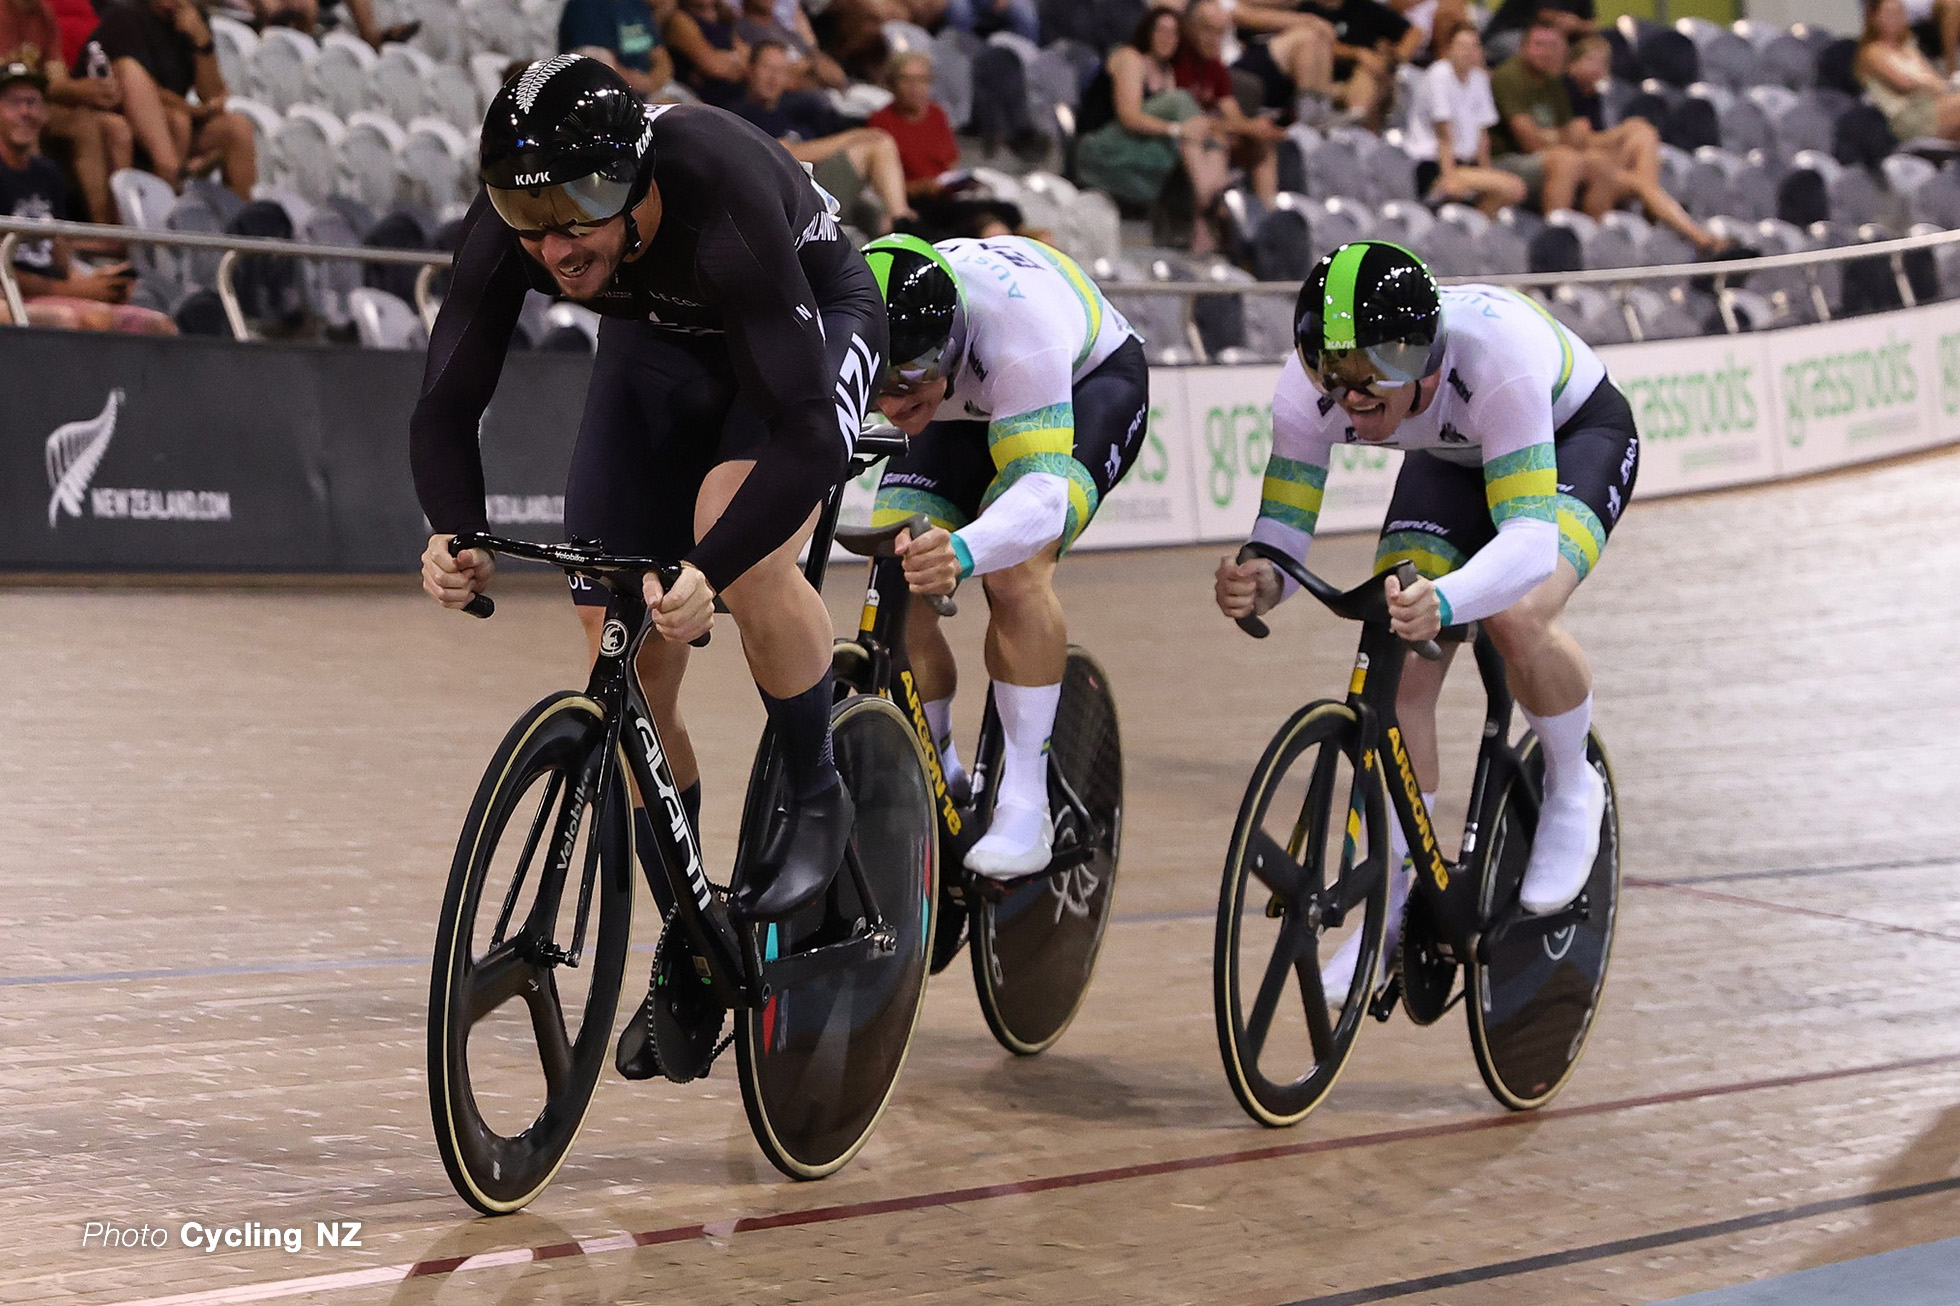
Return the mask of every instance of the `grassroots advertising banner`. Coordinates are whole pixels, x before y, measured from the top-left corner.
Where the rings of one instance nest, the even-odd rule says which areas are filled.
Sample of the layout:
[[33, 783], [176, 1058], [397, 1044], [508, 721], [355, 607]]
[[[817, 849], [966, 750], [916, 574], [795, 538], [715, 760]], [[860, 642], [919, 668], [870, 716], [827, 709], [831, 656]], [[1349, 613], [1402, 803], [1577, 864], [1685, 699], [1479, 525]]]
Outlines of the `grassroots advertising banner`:
[[1781, 430], [1778, 465], [1784, 475], [1821, 470], [1922, 447], [1939, 441], [1930, 407], [1934, 342], [1919, 329], [1930, 325], [1922, 312], [1794, 329], [1775, 336], [1771, 350]]
[[1641, 450], [1636, 496], [1649, 497], [1758, 481], [1775, 474], [1775, 422], [1766, 336], [1746, 335], [1716, 339], [1656, 342], [1603, 350], [1611, 378], [1628, 400], [1640, 434]]
[[[7, 386], [0, 394], [0, 570], [412, 570], [428, 528], [416, 504], [407, 458], [407, 425], [422, 371], [421, 356], [206, 340], [144, 340], [4, 328]], [[1939, 306], [1773, 333], [1611, 347], [1599, 351], [1631, 404], [1642, 435], [1641, 497], [1716, 488], [1823, 470], [1960, 440], [1960, 304]], [[1083, 549], [1243, 539], [1254, 520], [1273, 439], [1271, 401], [1279, 366], [1156, 368], [1140, 457], [1079, 544]], [[491, 523], [501, 533], [536, 539], [562, 538], [565, 479], [591, 361], [579, 356], [517, 354], [510, 359], [480, 432]], [[1392, 451], [1348, 445], [1335, 449], [1320, 520], [1324, 532], [1378, 529], [1401, 458]], [[845, 522], [868, 521], [876, 471], [846, 489]]]

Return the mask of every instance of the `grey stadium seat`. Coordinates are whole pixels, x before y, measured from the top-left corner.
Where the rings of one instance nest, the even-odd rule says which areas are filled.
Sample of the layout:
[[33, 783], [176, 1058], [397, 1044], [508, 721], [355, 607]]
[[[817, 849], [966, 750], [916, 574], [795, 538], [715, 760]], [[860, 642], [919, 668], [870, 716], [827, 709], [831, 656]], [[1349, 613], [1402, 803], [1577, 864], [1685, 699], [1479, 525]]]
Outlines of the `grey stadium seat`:
[[337, 31], [327, 35], [321, 43], [319, 54], [309, 66], [306, 87], [306, 98], [342, 118], [367, 106], [367, 78], [378, 57], [371, 46], [346, 31]]
[[[302, 293], [313, 312], [331, 327], [343, 328], [352, 320], [348, 296], [362, 285], [361, 264], [337, 260], [306, 260], [300, 266]], [[345, 216], [331, 206], [320, 206], [297, 229], [299, 239], [307, 244], [353, 247], [360, 246], [358, 234]]]
[[1939, 174], [1939, 168], [1927, 160], [1914, 155], [1894, 153], [1881, 160], [1880, 168], [1886, 188], [1910, 202], [1911, 196], [1924, 183]]
[[258, 35], [249, 25], [227, 15], [215, 13], [209, 17], [208, 22], [220, 69], [227, 86], [239, 93], [249, 89], [251, 60], [258, 44]]
[[339, 150], [336, 188], [358, 200], [372, 212], [381, 213], [393, 209], [400, 195], [402, 181], [400, 161], [407, 133], [389, 117], [372, 111], [363, 111], [350, 116]]
[[1721, 142], [1723, 147], [1739, 154], [1746, 154], [1753, 150], [1761, 150], [1768, 154], [1774, 154], [1778, 147], [1776, 134], [1770, 118], [1759, 105], [1746, 98], [1734, 100], [1720, 115]]
[[1761, 57], [1756, 49], [1746, 40], [1732, 32], [1718, 30], [1714, 35], [1697, 43], [1703, 78], [1739, 90], [1754, 84], [1764, 76]]
[[1909, 212], [1914, 221], [1931, 223], [1944, 229], [1960, 229], [1960, 177], [1951, 171], [1939, 171], [1924, 179], [1908, 196]]
[[1776, 181], [1766, 169], [1751, 161], [1745, 160], [1730, 171], [1724, 198], [1724, 211], [1733, 216], [1756, 222], [1774, 216], [1776, 208]]
[[476, 157], [466, 137], [452, 124], [440, 118], [422, 117], [410, 124], [400, 154], [407, 202], [425, 205], [431, 212], [439, 212], [453, 204], [467, 201], [476, 191]]
[[369, 89], [371, 106], [404, 126], [431, 111], [427, 87], [433, 77], [435, 62], [421, 51], [405, 45], [391, 44], [384, 48], [370, 72]]
[[345, 130], [344, 125], [326, 109], [311, 104], [298, 104], [291, 109], [273, 139], [269, 172], [275, 184], [289, 189], [314, 202], [324, 201], [337, 183], [337, 162]]
[[1801, 90], [1813, 85], [1815, 77], [1816, 52], [1793, 34], [1785, 33], [1772, 41], [1762, 49], [1758, 75], [1766, 82], [1778, 84], [1794, 90]]
[[955, 130], [963, 129], [970, 118], [973, 94], [972, 59], [957, 42], [945, 40], [943, 32], [931, 51], [934, 63], [933, 98], [941, 104]]
[[416, 310], [404, 301], [387, 292], [364, 286], [351, 291], [348, 296], [349, 309], [363, 347], [375, 349], [410, 350], [426, 347], [426, 332]]
[[309, 67], [321, 52], [318, 44], [310, 37], [291, 28], [271, 27], [262, 33], [250, 61], [248, 84], [258, 97], [283, 112], [307, 99]]

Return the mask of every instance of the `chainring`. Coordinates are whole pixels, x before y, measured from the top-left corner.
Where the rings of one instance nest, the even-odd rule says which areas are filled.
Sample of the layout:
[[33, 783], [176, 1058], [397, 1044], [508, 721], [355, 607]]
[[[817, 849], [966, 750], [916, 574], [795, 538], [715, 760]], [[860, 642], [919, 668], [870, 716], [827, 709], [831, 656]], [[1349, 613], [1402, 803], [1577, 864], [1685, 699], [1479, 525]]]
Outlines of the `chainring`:
[[660, 1074], [672, 1082], [685, 1083], [704, 1076], [730, 1040], [721, 1036], [728, 1011], [715, 997], [710, 983], [697, 969], [695, 956], [684, 940], [675, 940], [672, 922], [664, 927], [656, 948], [652, 984], [648, 999], [650, 1009], [649, 1034]]
[[1407, 915], [1398, 949], [1398, 967], [1402, 982], [1402, 1004], [1411, 1021], [1420, 1026], [1434, 1024], [1450, 1007], [1459, 965], [1443, 955], [1437, 942], [1437, 932], [1420, 897], [1412, 894], [1407, 906]]

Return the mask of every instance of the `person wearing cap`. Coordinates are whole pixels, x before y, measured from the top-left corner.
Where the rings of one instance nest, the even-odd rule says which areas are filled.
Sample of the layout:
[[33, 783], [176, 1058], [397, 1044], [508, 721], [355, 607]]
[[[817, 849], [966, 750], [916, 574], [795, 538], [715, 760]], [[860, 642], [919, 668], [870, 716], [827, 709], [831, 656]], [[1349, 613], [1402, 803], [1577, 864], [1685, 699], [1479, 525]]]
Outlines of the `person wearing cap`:
[[0, 62], [37, 66], [47, 79], [48, 121], [45, 134], [67, 144], [73, 172], [91, 221], [112, 225], [118, 216], [107, 179], [113, 170], [130, 166], [133, 159], [133, 137], [120, 112], [121, 92], [112, 80], [69, 76], [60, 20], [46, 0], [0, 0]]
[[[38, 239], [23, 239], [15, 247], [12, 273], [26, 305], [28, 325], [68, 329], [111, 330], [145, 334], [175, 334], [175, 324], [164, 314], [126, 304], [134, 274], [126, 263], [87, 272], [76, 265], [66, 239], [51, 235]], [[72, 220], [66, 184], [58, 167], [40, 151], [41, 134], [47, 122], [46, 79], [39, 68], [20, 61], [0, 65], [0, 213], [13, 218]], [[12, 323], [4, 300], [0, 300], [0, 322]]]

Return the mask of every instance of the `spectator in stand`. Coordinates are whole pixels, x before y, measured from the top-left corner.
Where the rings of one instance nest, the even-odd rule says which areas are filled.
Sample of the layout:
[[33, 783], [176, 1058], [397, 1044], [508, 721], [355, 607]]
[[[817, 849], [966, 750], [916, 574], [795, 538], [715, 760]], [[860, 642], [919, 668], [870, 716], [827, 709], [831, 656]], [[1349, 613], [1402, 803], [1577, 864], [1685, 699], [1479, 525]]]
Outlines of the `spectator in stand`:
[[792, 84], [795, 89], [845, 89], [849, 80], [842, 67], [820, 48], [808, 18], [796, 0], [742, 0], [742, 13], [736, 28], [738, 37], [752, 47], [770, 40], [784, 46], [791, 55]]
[[869, 185], [880, 206], [869, 224], [877, 236], [888, 233], [896, 222], [913, 223], [917, 217], [908, 200], [897, 146], [891, 136], [870, 126], [837, 130], [839, 124], [821, 93], [791, 91], [792, 69], [790, 51], [776, 42], [765, 42], [752, 47], [745, 93], [729, 107], [784, 144], [794, 158], [813, 167], [817, 182], [849, 206]]
[[1595, 0], [1503, 0], [1484, 27], [1483, 35], [1487, 38], [1509, 31], [1525, 31], [1534, 25], [1544, 23], [1554, 27], [1569, 38], [1574, 38], [1597, 30]]
[[650, 0], [569, 0], [561, 15], [558, 30], [558, 52], [589, 56], [620, 72], [629, 85], [643, 98], [656, 98], [673, 78], [674, 65], [660, 38], [659, 24]]
[[[1270, 205], [1278, 195], [1276, 143], [1285, 137], [1285, 130], [1267, 116], [1248, 116], [1235, 94], [1232, 75], [1222, 56], [1232, 25], [1225, 6], [1217, 0], [1194, 0], [1185, 11], [1181, 43], [1173, 64], [1176, 85], [1190, 92], [1211, 123], [1214, 135], [1228, 146], [1228, 163], [1246, 170], [1260, 199]], [[1211, 219], [1205, 206], [1198, 208], [1201, 219]]]
[[1607, 131], [1603, 90], [1610, 77], [1611, 47], [1606, 38], [1595, 31], [1577, 39], [1564, 77], [1569, 101], [1575, 116], [1588, 122], [1595, 132]]
[[[107, 11], [94, 37], [111, 62], [123, 98], [123, 112], [151, 170], [177, 188], [189, 176], [220, 169], [226, 185], [248, 201], [257, 176], [255, 140], [249, 119], [225, 109], [228, 90], [220, 71], [210, 30], [195, 0], [121, 0]], [[199, 99], [195, 106], [186, 98], [194, 89]]]
[[63, 65], [81, 74], [80, 59], [85, 48], [100, 22], [100, 17], [91, 0], [50, 0], [49, 7], [56, 19], [60, 34]]
[[946, 27], [983, 36], [998, 30], [1011, 31], [1038, 44], [1040, 40], [1040, 20], [1036, 0], [948, 0], [945, 9], [944, 21]]
[[[1128, 42], [1112, 51], [1104, 65], [1113, 117], [1078, 138], [1076, 157], [1077, 178], [1083, 184], [1136, 207], [1155, 203], [1174, 170], [1183, 164], [1201, 213], [1226, 186], [1226, 148], [1190, 92], [1178, 87], [1174, 63], [1181, 43], [1181, 15], [1172, 8], [1154, 7], [1140, 19]], [[1208, 222], [1194, 226], [1193, 247], [1204, 253], [1212, 247], [1213, 233]], [[1093, 121], [1093, 108], [1085, 105], [1085, 119]]]
[[920, 50], [895, 55], [888, 67], [884, 85], [893, 93], [892, 102], [869, 117], [867, 126], [885, 132], [897, 144], [908, 197], [930, 199], [940, 198], [946, 186], [942, 179], [957, 166], [961, 152], [945, 109], [932, 98], [934, 69], [931, 56]]
[[1577, 206], [1596, 219], [1629, 198], [1639, 199], [1651, 219], [1678, 232], [1705, 254], [1720, 250], [1725, 244], [1696, 223], [1665, 189], [1659, 174], [1659, 135], [1650, 122], [1636, 117], [1601, 133], [1573, 113], [1565, 79], [1567, 40], [1559, 23], [1540, 20], [1527, 30], [1519, 52], [1491, 74], [1492, 92], [1501, 119], [1492, 132], [1496, 166], [1517, 175], [1540, 194], [1541, 207], [1547, 212]]
[[1864, 26], [1853, 66], [1870, 101], [1882, 112], [1895, 137], [1901, 141], [1933, 136], [1960, 141], [1960, 93], [1952, 92], [1913, 40], [1903, 0], [1866, 0]]
[[883, 32], [885, 23], [894, 21], [907, 22], [930, 31], [937, 30], [948, 16], [948, 0], [830, 0], [812, 6], [815, 29], [822, 38], [822, 46], [854, 77], [865, 80], [875, 79], [892, 52]]
[[[126, 304], [135, 274], [126, 262], [90, 272], [78, 269], [66, 238], [51, 236], [16, 244], [12, 270], [26, 307], [28, 325], [56, 328], [121, 331], [144, 334], [175, 335], [176, 327], [166, 315]], [[47, 82], [40, 69], [18, 61], [0, 65], [0, 214], [18, 218], [72, 220], [67, 188], [59, 168], [40, 151], [41, 134], [48, 119]], [[12, 323], [4, 299], [0, 299], [0, 323]]]
[[1394, 89], [1396, 66], [1415, 57], [1425, 44], [1424, 33], [1391, 7], [1374, 0], [1302, 0], [1303, 11], [1324, 17], [1333, 27], [1335, 37], [1332, 49], [1332, 81], [1343, 88], [1342, 96], [1350, 114], [1357, 116], [1370, 127], [1378, 130]]
[[945, 109], [932, 99], [933, 67], [931, 56], [921, 50], [896, 54], [887, 66], [884, 84], [893, 94], [892, 103], [872, 114], [866, 124], [891, 136], [898, 151], [908, 199], [919, 216], [919, 234], [935, 239], [1013, 234], [1021, 219], [1019, 207], [996, 200], [962, 196], [972, 185], [969, 175], [956, 170], [961, 152]]
[[120, 112], [120, 92], [113, 80], [69, 76], [58, 19], [43, 0], [0, 0], [0, 63], [22, 64], [39, 70], [46, 79], [47, 117], [46, 136], [65, 144], [71, 168], [91, 222], [114, 224], [119, 217], [107, 179], [112, 171], [132, 165], [133, 137]]
[[1473, 203], [1487, 214], [1526, 200], [1526, 185], [1517, 175], [1492, 167], [1489, 128], [1499, 122], [1480, 38], [1473, 26], [1461, 25], [1453, 31], [1447, 56], [1425, 70], [1410, 109], [1404, 148], [1418, 163], [1416, 177], [1418, 192], [1432, 205], [1451, 200]]
[[[322, 11], [333, 4], [335, 0], [250, 0], [255, 27], [286, 26], [311, 34], [319, 28]], [[360, 38], [378, 50], [386, 43], [408, 41], [421, 29], [420, 21], [412, 21], [381, 29], [374, 16], [372, 0], [345, 0], [348, 13]]]
[[680, 0], [680, 5], [666, 22], [664, 33], [679, 80], [704, 102], [727, 109], [742, 99], [749, 72], [750, 46], [737, 35], [737, 13], [723, 0]]

